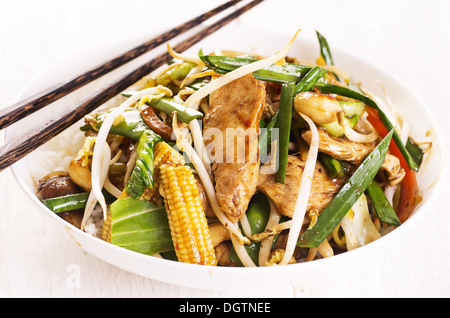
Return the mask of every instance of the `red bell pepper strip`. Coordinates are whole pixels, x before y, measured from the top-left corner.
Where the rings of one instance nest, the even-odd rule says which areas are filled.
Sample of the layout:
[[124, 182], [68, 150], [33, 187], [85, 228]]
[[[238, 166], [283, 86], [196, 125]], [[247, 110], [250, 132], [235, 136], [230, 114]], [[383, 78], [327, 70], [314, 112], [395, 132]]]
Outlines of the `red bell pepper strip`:
[[[416, 172], [410, 168], [394, 141], [392, 139], [391, 141], [389, 149], [391, 153], [399, 159], [401, 167], [405, 170], [405, 175], [401, 183], [401, 190], [399, 204], [396, 212], [399, 219], [402, 223], [407, 220], [412, 213], [415, 207], [420, 200], [420, 195], [417, 183]], [[388, 132], [380, 118], [377, 110], [369, 106], [365, 108], [368, 114], [368, 120], [380, 135], [382, 137], [386, 136]]]

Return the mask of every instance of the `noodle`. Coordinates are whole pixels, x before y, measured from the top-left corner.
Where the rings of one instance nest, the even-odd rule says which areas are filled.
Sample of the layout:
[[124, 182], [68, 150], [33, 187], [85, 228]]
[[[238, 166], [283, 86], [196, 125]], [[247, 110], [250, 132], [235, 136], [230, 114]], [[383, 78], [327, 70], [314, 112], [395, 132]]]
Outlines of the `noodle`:
[[300, 114], [303, 119], [308, 123], [312, 133], [312, 140], [310, 146], [301, 181], [293, 217], [292, 218], [292, 224], [290, 228], [287, 244], [283, 258], [280, 264], [287, 264], [290, 260], [293, 254], [300, 232], [305, 214], [312, 182], [316, 162], [318, 153], [319, 140], [317, 128], [311, 119], [305, 115]]

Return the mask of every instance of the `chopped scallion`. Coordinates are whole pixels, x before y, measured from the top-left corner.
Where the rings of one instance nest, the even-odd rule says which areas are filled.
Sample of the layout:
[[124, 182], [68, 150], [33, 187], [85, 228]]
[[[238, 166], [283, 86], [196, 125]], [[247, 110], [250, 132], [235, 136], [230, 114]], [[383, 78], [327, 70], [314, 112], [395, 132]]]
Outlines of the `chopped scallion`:
[[298, 240], [297, 245], [304, 247], [316, 247], [320, 245], [332, 231], [336, 227], [358, 199], [365, 191], [376, 175], [384, 161], [394, 130], [392, 129], [388, 134], [366, 158], [350, 178], [343, 186], [333, 199], [321, 213], [313, 227], [305, 231]]

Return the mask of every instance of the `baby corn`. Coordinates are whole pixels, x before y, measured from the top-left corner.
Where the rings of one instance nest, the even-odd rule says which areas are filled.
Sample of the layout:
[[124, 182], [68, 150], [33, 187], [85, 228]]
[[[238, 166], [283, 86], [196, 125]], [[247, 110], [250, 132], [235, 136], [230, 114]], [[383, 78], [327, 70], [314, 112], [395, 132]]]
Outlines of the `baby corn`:
[[[112, 212], [108, 211], [107, 216], [103, 223], [101, 230], [101, 239], [109, 243], [111, 243], [111, 213]], [[125, 198], [129, 196], [125, 190], [124, 189], [119, 197], [119, 199]]]
[[110, 211], [107, 215], [106, 221], [105, 219], [104, 221], [101, 230], [101, 236], [102, 240], [107, 241], [105, 242], [111, 243], [111, 215]]
[[159, 142], [154, 149], [155, 153], [154, 164], [155, 168], [155, 172], [153, 177], [154, 185], [152, 188], [146, 188], [141, 198], [141, 199], [145, 200], [150, 201], [159, 206], [163, 206], [163, 201], [159, 193], [159, 187], [160, 183], [159, 178], [159, 168], [163, 163], [172, 165], [177, 166], [181, 166], [185, 164], [184, 157], [180, 154], [168, 144], [164, 142]]
[[160, 191], [163, 196], [170, 227], [175, 250], [178, 260], [181, 262], [206, 265], [217, 265], [214, 248], [212, 242], [210, 232], [202, 204], [198, 187], [192, 171], [189, 166], [184, 166], [184, 160], [180, 161], [178, 156], [182, 156], [171, 147], [161, 141], [157, 146], [155, 159], [158, 158], [159, 151], [166, 151], [165, 160], [158, 161], [158, 177], [160, 184]]
[[176, 254], [179, 261], [189, 263], [207, 265], [215, 265], [217, 263], [209, 229], [201, 201], [197, 185], [192, 172], [188, 166], [180, 166], [176, 167], [169, 165], [161, 165], [160, 170], [160, 175], [163, 195]]

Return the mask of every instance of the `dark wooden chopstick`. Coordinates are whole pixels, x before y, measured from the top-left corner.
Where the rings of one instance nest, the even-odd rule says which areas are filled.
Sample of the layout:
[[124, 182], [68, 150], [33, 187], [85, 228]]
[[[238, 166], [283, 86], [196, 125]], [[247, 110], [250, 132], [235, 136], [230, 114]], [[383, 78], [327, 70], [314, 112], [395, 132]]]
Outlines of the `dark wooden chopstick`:
[[[93, 94], [76, 104], [66, 111], [50, 119], [40, 127], [32, 130], [23, 135], [12, 140], [0, 148], [0, 171], [1, 171], [13, 164], [81, 119], [88, 113], [92, 111], [136, 82], [172, 59], [169, 53], [160, 54], [160, 55], [110, 84], [100, 89]], [[231, 13], [213, 24], [206, 27], [197, 33], [172, 48], [177, 52], [183, 52], [206, 37], [210, 35], [229, 23], [264, 0], [255, 0]]]
[[42, 108], [88, 83], [104, 75], [125, 64], [181, 34], [189, 30], [223, 11], [240, 2], [242, 0], [233, 0], [227, 2], [176, 27], [161, 34], [138, 46], [116, 57], [101, 65], [95, 67], [82, 74], [61, 83], [44, 91], [38, 93], [22, 101], [20, 101], [0, 111], [0, 130], [12, 124], [34, 112]]

